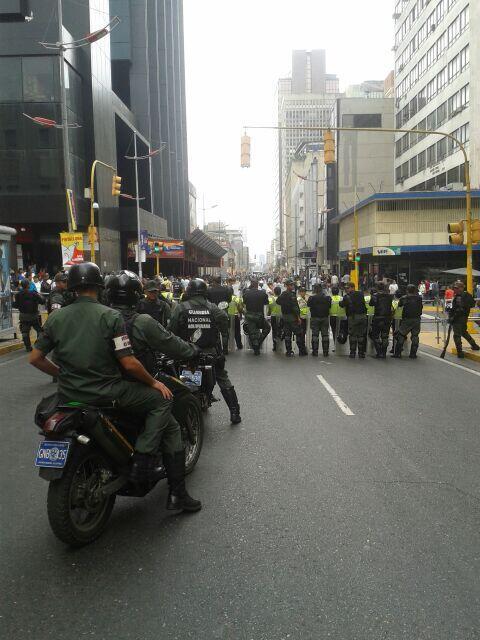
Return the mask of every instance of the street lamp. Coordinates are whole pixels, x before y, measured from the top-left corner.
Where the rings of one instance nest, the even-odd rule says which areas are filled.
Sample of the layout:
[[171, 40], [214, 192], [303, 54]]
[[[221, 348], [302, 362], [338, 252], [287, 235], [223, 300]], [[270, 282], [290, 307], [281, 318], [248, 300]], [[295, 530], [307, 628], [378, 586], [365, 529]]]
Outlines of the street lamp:
[[205, 198], [203, 194], [202, 198], [202, 202], [203, 222], [203, 230], [205, 230], [206, 224], [206, 211], [209, 211], [214, 209], [218, 207], [220, 205], [218, 204], [214, 204], [208, 207], [205, 207]]

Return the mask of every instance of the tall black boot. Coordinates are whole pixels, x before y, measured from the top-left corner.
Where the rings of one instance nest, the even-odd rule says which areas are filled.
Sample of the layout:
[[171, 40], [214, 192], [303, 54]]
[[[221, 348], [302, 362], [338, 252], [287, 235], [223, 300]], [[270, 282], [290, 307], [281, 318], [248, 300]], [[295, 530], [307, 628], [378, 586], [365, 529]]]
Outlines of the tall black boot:
[[185, 451], [181, 450], [173, 454], [163, 454], [163, 460], [167, 475], [169, 487], [166, 509], [171, 510], [192, 512], [199, 511], [202, 507], [201, 502], [192, 498], [188, 493], [185, 486]]
[[329, 338], [322, 338], [322, 348], [324, 357], [328, 357], [329, 353], [329, 348], [330, 342]]
[[419, 346], [419, 342], [417, 342], [415, 343], [412, 339], [412, 343], [410, 351], [409, 358], [414, 359], [418, 358], [417, 357], [417, 353]]
[[299, 351], [299, 355], [302, 356], [306, 356], [309, 354], [308, 353], [305, 342], [305, 337], [303, 334], [299, 336], [297, 336], [297, 344]]
[[220, 390], [230, 411], [230, 418], [232, 424], [238, 424], [241, 422], [240, 409], [236, 392], [234, 387]]
[[462, 340], [460, 336], [454, 336], [454, 342], [456, 347], [457, 353], [458, 358], [462, 359], [466, 357], [463, 351]]
[[349, 357], [353, 360], [356, 356], [357, 346], [357, 340], [350, 338], [349, 342], [350, 348], [350, 353]]
[[315, 357], [319, 356], [318, 355], [319, 344], [319, 340], [318, 336], [312, 336], [312, 350], [311, 355]]
[[364, 359], [366, 354], [366, 337], [358, 341], [358, 354], [359, 358]]
[[392, 357], [399, 359], [402, 357], [402, 353], [404, 344], [404, 340], [405, 340], [403, 336], [398, 336], [395, 341], [394, 354], [393, 353]]
[[467, 332], [466, 337], [473, 351], [477, 351], [480, 350], [480, 346], [476, 343], [472, 336]]

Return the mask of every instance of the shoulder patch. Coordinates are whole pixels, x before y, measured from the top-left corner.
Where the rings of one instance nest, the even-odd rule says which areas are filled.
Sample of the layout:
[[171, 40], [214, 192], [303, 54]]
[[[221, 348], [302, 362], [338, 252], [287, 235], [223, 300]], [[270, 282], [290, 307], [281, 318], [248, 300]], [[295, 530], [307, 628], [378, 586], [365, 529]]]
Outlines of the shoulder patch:
[[126, 334], [124, 335], [115, 337], [114, 339], [115, 351], [120, 351], [126, 349], [130, 349], [131, 347], [131, 343], [128, 335]]

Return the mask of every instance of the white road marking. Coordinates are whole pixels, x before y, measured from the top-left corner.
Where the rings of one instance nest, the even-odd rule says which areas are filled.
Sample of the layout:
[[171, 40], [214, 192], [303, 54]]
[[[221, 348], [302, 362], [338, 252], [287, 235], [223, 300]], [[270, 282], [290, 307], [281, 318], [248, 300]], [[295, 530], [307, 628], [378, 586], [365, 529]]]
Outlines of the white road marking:
[[334, 400], [342, 412], [346, 415], [351, 416], [355, 415], [333, 388], [325, 379], [323, 376], [317, 374], [317, 378]]
[[442, 359], [438, 356], [428, 353], [424, 351], [419, 351], [423, 355], [429, 357], [450, 366], [461, 369], [469, 373], [480, 377], [480, 372], [450, 361], [445, 359]]

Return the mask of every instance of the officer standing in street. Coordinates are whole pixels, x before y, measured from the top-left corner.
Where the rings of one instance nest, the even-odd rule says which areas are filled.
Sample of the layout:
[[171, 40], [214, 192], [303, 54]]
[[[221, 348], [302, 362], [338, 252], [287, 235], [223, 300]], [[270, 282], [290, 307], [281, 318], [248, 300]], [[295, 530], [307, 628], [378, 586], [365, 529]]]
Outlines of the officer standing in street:
[[282, 291], [280, 286], [274, 286], [273, 293], [269, 298], [269, 312], [272, 330], [272, 339], [273, 345], [272, 350], [274, 353], [277, 349], [277, 343], [282, 340], [281, 335], [283, 331], [283, 324], [281, 307], [278, 305], [277, 300]]
[[142, 297], [138, 302], [137, 307], [137, 312], [140, 314], [147, 314], [165, 327], [167, 327], [171, 316], [171, 309], [167, 301], [163, 297], [159, 298], [160, 285], [154, 280], [149, 280], [145, 285], [144, 291], [146, 297]]
[[[233, 327], [234, 337], [237, 349], [242, 350], [243, 348], [241, 329], [241, 319], [243, 311], [243, 303], [241, 298], [234, 293], [228, 307], [228, 312], [230, 323], [231, 323], [233, 317]], [[233, 288], [233, 279], [229, 279], [229, 286]], [[232, 328], [231, 324], [230, 325], [230, 331]]]
[[465, 284], [460, 280], [454, 283], [454, 296], [451, 309], [449, 312], [449, 320], [453, 329], [453, 335], [458, 357], [465, 358], [462, 345], [462, 337], [466, 340], [474, 351], [480, 350], [480, 346], [477, 344], [468, 331], [467, 325], [471, 309], [475, 307], [475, 301], [472, 295], [465, 291]]
[[345, 344], [347, 339], [348, 329], [345, 309], [340, 307], [340, 302], [342, 299], [338, 285], [332, 285], [331, 290], [331, 300], [332, 300], [330, 312], [330, 325], [332, 332], [334, 343], [338, 342], [341, 344]]
[[[154, 379], [133, 354], [121, 313], [97, 302], [99, 290], [105, 288], [99, 267], [91, 262], [72, 265], [68, 275], [68, 289], [78, 294], [74, 302], [50, 315], [30, 357], [30, 364], [47, 374], [59, 377], [59, 395], [62, 401], [73, 401], [99, 407], [108, 402], [115, 402], [118, 408], [145, 417], [145, 428], [137, 438], [130, 473], [131, 482], [138, 483], [152, 481], [158, 477], [157, 457], [160, 449], [164, 455], [175, 457], [183, 451], [180, 427], [171, 414], [172, 393], [164, 384]], [[184, 481], [179, 482], [176, 474], [169, 479], [170, 489], [167, 508], [178, 510], [198, 510], [199, 504], [186, 493]], [[56, 365], [46, 357], [52, 350], [54, 354]], [[122, 371], [135, 381], [131, 382], [122, 378]]]
[[371, 331], [371, 337], [375, 346], [377, 359], [386, 359], [387, 348], [388, 350], [390, 328], [392, 323], [393, 303], [393, 295], [386, 292], [384, 283], [379, 282], [376, 287], [376, 291], [371, 297], [368, 305], [374, 309]]
[[304, 340], [306, 343], [307, 330], [309, 313], [308, 300], [306, 296], [306, 288], [302, 286], [303, 287], [299, 287], [298, 292], [297, 300], [300, 310], [300, 316]]
[[365, 359], [368, 321], [367, 318], [367, 311], [363, 291], [355, 291], [355, 284], [349, 281], [345, 285], [346, 293], [342, 301], [339, 302], [340, 307], [345, 308], [348, 321], [348, 326], [350, 349], [350, 358], [355, 359], [358, 346], [358, 355], [360, 359]]
[[[216, 305], [221, 310], [226, 312], [233, 296], [233, 287], [222, 285], [220, 276], [214, 276], [211, 281], [212, 283], [207, 290], [207, 300]], [[229, 331], [225, 332], [222, 332], [222, 348], [224, 355], [228, 355], [228, 347]]]
[[269, 302], [268, 296], [266, 292], [258, 288], [258, 281], [251, 279], [250, 287], [243, 293], [243, 302], [245, 309], [245, 323], [247, 326], [248, 335], [255, 355], [259, 357], [261, 345], [270, 332], [271, 327], [265, 317], [264, 311]]
[[207, 300], [207, 286], [204, 280], [196, 278], [190, 281], [183, 301], [179, 303], [173, 312], [170, 324], [170, 330], [185, 341], [193, 343], [204, 353], [215, 356], [215, 371], [216, 381], [220, 388], [221, 392], [230, 411], [231, 424], [241, 423], [240, 409], [236, 392], [228, 376], [225, 366], [225, 357], [222, 353], [220, 334], [228, 340], [228, 315], [214, 304]]
[[402, 318], [396, 332], [394, 358], [401, 358], [404, 343], [409, 333], [411, 334], [411, 348], [409, 357], [416, 360], [419, 343], [419, 336], [421, 328], [421, 320], [423, 309], [423, 303], [422, 296], [419, 295], [417, 287], [411, 283], [407, 287], [407, 294], [401, 297], [398, 303], [398, 308], [402, 310]]
[[294, 353], [292, 347], [292, 336], [295, 335], [300, 356], [306, 356], [308, 355], [303, 334], [300, 316], [300, 310], [294, 288], [294, 281], [289, 279], [284, 282], [286, 289], [277, 299], [277, 303], [280, 307], [282, 311], [283, 324], [285, 340], [286, 354], [287, 357], [293, 357]]
[[49, 314], [56, 310], [64, 307], [73, 302], [73, 296], [67, 289], [67, 274], [63, 272], [58, 272], [54, 278], [55, 288], [51, 290], [48, 299], [47, 306], [47, 310]]
[[312, 344], [312, 356], [318, 357], [319, 341], [320, 332], [322, 337], [322, 348], [324, 357], [328, 357], [329, 353], [329, 349], [330, 311], [332, 302], [332, 298], [326, 294], [321, 284], [313, 284], [313, 294], [308, 300], [308, 306], [310, 310], [311, 318]]
[[21, 281], [21, 287], [15, 298], [15, 302], [19, 312], [19, 316], [20, 330], [27, 353], [32, 351], [30, 336], [30, 332], [32, 328], [36, 331], [37, 339], [41, 335], [42, 331], [41, 318], [38, 306], [43, 304], [43, 299], [37, 291], [30, 290], [30, 282], [27, 278]]

